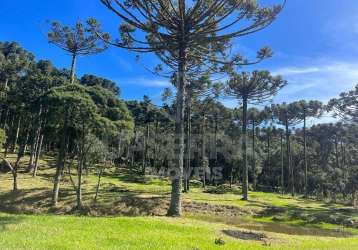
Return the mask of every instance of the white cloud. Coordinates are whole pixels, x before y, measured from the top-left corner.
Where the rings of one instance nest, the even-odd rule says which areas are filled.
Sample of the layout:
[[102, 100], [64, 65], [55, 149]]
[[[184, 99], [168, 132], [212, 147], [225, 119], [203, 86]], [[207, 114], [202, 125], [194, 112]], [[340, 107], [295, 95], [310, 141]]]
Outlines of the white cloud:
[[168, 79], [157, 78], [155, 78], [136, 77], [132, 78], [127, 78], [118, 80], [118, 82], [122, 85], [137, 85], [145, 87], [154, 87], [163, 88], [172, 86], [172, 85]]
[[286, 76], [293, 75], [303, 74], [314, 73], [319, 71], [319, 68], [315, 67], [300, 68], [294, 67], [288, 67], [284, 68], [281, 68], [276, 71], [273, 71], [272, 74], [277, 75], [282, 75]]
[[286, 102], [302, 99], [317, 99], [325, 102], [334, 97], [339, 95], [339, 93], [350, 89], [358, 83], [358, 63], [341, 62], [321, 59], [311, 65], [286, 67], [278, 68], [273, 70], [273, 74], [281, 74], [289, 82], [288, 86], [283, 89], [275, 99], [277, 101], [288, 101]]

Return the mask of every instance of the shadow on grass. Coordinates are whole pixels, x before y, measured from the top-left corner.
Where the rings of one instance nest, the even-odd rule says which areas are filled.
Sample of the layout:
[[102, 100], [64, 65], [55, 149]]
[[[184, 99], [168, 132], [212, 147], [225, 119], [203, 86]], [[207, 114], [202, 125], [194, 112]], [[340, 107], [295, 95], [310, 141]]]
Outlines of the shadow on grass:
[[169, 202], [168, 196], [145, 197], [139, 192], [134, 192], [119, 188], [114, 191], [103, 190], [99, 195], [98, 202], [94, 203], [93, 199], [95, 195], [95, 191], [84, 191], [83, 196], [84, 207], [79, 211], [75, 209], [76, 205], [76, 194], [73, 188], [69, 187], [65, 187], [60, 190], [60, 199], [58, 207], [52, 208], [52, 190], [47, 188], [35, 188], [16, 191], [12, 191], [0, 194], [0, 211], [12, 214], [69, 214], [80, 215], [105, 216], [123, 215], [128, 216], [143, 216], [154, 215], [158, 216], [165, 215]]
[[356, 210], [347, 208], [338, 208], [333, 205], [328, 205], [324, 207], [312, 208], [303, 208], [299, 206], [290, 204], [285, 206], [279, 207], [273, 207], [275, 206], [268, 207], [261, 212], [260, 212], [254, 217], [259, 218], [267, 218], [272, 217], [272, 220], [278, 222], [288, 222], [296, 220], [302, 221], [299, 224], [303, 226], [324, 223], [334, 224], [344, 227], [358, 228], [358, 225], [354, 218], [357, 214]]
[[23, 217], [22, 216], [4, 215], [0, 215], [0, 233], [7, 230], [7, 226], [9, 225], [18, 224], [22, 221], [23, 221]]
[[46, 188], [35, 188], [31, 189], [21, 190], [16, 191], [12, 191], [0, 194], [0, 211], [10, 213], [28, 213], [30, 214], [42, 212], [44, 209], [49, 207], [51, 194]]

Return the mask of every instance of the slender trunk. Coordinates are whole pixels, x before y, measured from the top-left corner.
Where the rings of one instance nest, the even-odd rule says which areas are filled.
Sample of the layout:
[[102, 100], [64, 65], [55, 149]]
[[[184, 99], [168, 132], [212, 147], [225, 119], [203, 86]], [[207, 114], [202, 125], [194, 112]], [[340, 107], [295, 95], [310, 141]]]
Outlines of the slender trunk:
[[[11, 116], [11, 120], [9, 128], [9, 131], [10, 129], [13, 130], [14, 126], [15, 118], [15, 114], [12, 114]], [[10, 131], [8, 132], [10, 133]]]
[[[145, 166], [150, 165], [149, 162], [148, 149], [150, 133], [150, 123], [147, 124], [146, 132], [146, 136], [145, 151]], [[145, 172], [144, 173], [145, 175]]]
[[341, 167], [339, 165], [339, 158], [338, 143], [338, 136], [336, 135], [334, 140], [335, 152], [336, 168], [337, 168]]
[[[183, 174], [184, 152], [184, 122], [185, 100], [186, 76], [186, 53], [184, 43], [182, 40], [181, 47], [179, 50], [179, 55], [181, 59], [179, 63], [178, 70], [177, 93], [177, 98], [176, 103], [177, 107], [176, 114], [175, 131], [175, 135], [176, 157], [177, 155], [176, 164], [175, 175], [172, 179], [172, 188], [170, 206], [169, 205], [168, 215], [173, 216], [180, 216], [182, 212], [182, 202], [181, 198], [182, 194], [182, 180]], [[185, 8], [185, 2], [181, 0], [180, 2], [182, 13]], [[182, 34], [184, 34], [184, 21], [182, 18], [183, 27]], [[184, 35], [182, 38], [185, 39]]]
[[282, 194], [284, 194], [284, 188], [285, 190], [284, 183], [284, 153], [283, 146], [284, 148], [283, 141], [283, 132], [281, 132], [281, 180]]
[[291, 195], [294, 196], [294, 173], [293, 168], [291, 162], [291, 155], [290, 138], [290, 134], [288, 122], [286, 119], [286, 155], [287, 159], [288, 175], [288, 179], [291, 179]]
[[134, 166], [134, 162], [135, 152], [137, 150], [135, 150], [137, 139], [137, 131], [135, 127], [134, 132], [134, 137], [132, 141], [131, 157], [131, 168], [132, 170]]
[[33, 175], [33, 177], [36, 177], [37, 175], [38, 168], [38, 164], [39, 158], [41, 154], [42, 146], [44, 137], [43, 133], [40, 137], [39, 143], [37, 149], [35, 161]]
[[85, 124], [86, 123], [82, 122], [82, 132], [81, 145], [79, 161], [77, 171], [78, 180], [77, 193], [77, 209], [81, 209], [82, 207], [82, 184], [83, 170], [85, 166], [86, 168], [86, 156], [90, 147], [86, 148], [86, 141]]
[[12, 170], [13, 180], [13, 190], [14, 192], [18, 190], [17, 179], [17, 168], [15, 165], [13, 172]]
[[267, 133], [267, 169], [268, 179], [268, 183], [271, 187], [270, 179], [271, 181], [271, 133], [270, 128]]
[[8, 86], [9, 80], [7, 77], [5, 80], [4, 87], [5, 91], [6, 90]]
[[74, 84], [75, 78], [76, 64], [77, 60], [77, 56], [78, 55], [74, 54], [72, 56], [71, 68], [70, 77], [71, 84]]
[[242, 138], [242, 148], [243, 168], [243, 183], [242, 187], [243, 195], [243, 200], [248, 200], [248, 175], [247, 156], [247, 109], [248, 102], [247, 97], [244, 97], [243, 100], [243, 109]]
[[146, 171], [147, 164], [148, 158], [148, 148], [149, 132], [149, 122], [146, 127], [146, 131], [144, 139], [144, 147], [143, 154], [142, 171], [142, 175], [145, 175]]
[[230, 171], [230, 188], [232, 188], [233, 180], [233, 164], [231, 164]]
[[42, 106], [40, 106], [36, 119], [36, 127], [34, 132], [33, 133], [33, 141], [31, 145], [31, 148], [29, 165], [28, 169], [31, 171], [32, 171], [34, 166], [34, 162], [36, 157], [37, 148], [39, 144], [41, 132], [42, 122], [41, 113], [42, 115]]
[[[232, 188], [232, 187], [234, 176], [233, 169], [234, 171], [234, 165], [235, 163], [233, 157], [231, 158], [230, 167], [230, 188]], [[236, 147], [235, 143], [235, 139], [233, 137], [231, 141], [231, 146], [232, 148], [236, 148], [235, 145]]]
[[97, 202], [97, 198], [98, 198], [99, 191], [101, 180], [101, 179], [103, 172], [103, 168], [101, 168], [98, 175], [98, 179], [96, 188], [96, 192], [94, 200], [95, 204]]
[[[81, 209], [82, 207], [82, 185], [83, 167], [84, 160], [83, 157], [85, 156], [81, 156], [82, 158], [78, 164], [77, 174], [78, 178], [77, 189], [77, 209]], [[82, 153], [83, 155], [83, 152]]]
[[202, 144], [201, 151], [202, 157], [201, 161], [202, 175], [202, 180], [203, 188], [206, 188], [206, 172], [208, 163], [206, 155], [206, 139], [205, 135], [206, 129], [206, 118], [204, 114], [203, 118], [202, 133]]
[[191, 167], [191, 98], [192, 97], [188, 96], [187, 108], [188, 112], [187, 117], [187, 144], [186, 148], [187, 150], [186, 169], [185, 180], [184, 187], [184, 191], [187, 192], [190, 190], [190, 185]]
[[257, 179], [256, 162], [255, 144], [255, 122], [253, 119], [252, 124], [252, 163], [253, 181], [253, 188], [256, 189], [257, 185]]
[[35, 136], [33, 144], [32, 142], [31, 144], [30, 151], [30, 158], [28, 164], [28, 170], [30, 173], [33, 169], [35, 154], [36, 150], [37, 151], [36, 147], [37, 143], [37, 136], [36, 138]]
[[157, 120], [155, 123], [154, 143], [154, 147], [153, 158], [153, 168], [156, 169], [157, 165], [157, 161], [158, 143], [159, 145], [158, 140], [158, 133], [159, 123]]
[[307, 145], [306, 128], [306, 111], [305, 109], [303, 110], [304, 114], [304, 125], [303, 129], [304, 137], [304, 179], [304, 197], [307, 198], [308, 196], [308, 173], [307, 156]]
[[294, 197], [295, 193], [295, 178], [294, 173], [295, 175], [294, 167], [296, 166], [292, 165], [292, 153], [290, 150], [290, 156], [289, 154], [291, 165], [291, 183], [292, 181], [291, 190], [291, 196]]
[[21, 121], [21, 117], [20, 115], [18, 121], [15, 135], [13, 145], [11, 151], [13, 153], [15, 152], [16, 148], [16, 143], [17, 145], [20, 129]]
[[60, 185], [61, 180], [63, 175], [65, 163], [66, 162], [67, 144], [68, 134], [67, 136], [68, 116], [67, 110], [64, 118], [64, 123], [61, 141], [60, 150], [57, 163], [56, 172], [55, 176], [53, 193], [52, 202], [53, 206], [57, 206], [59, 193]]
[[346, 161], [345, 156], [346, 158], [345, 153], [345, 149], [344, 144], [342, 139], [340, 144], [341, 152], [341, 165], [342, 169], [345, 169]]
[[4, 120], [3, 127], [4, 131], [6, 129], [7, 121], [9, 113], [9, 107], [6, 107], [5, 115]]
[[[217, 117], [215, 117], [215, 123], [214, 140], [214, 153], [215, 161], [214, 168], [217, 169], [218, 167], [218, 160], [217, 143], [217, 138], [218, 128], [218, 124]], [[214, 177], [213, 172], [214, 171], [211, 171], [212, 179], [212, 184], [216, 185], [215, 175]]]
[[17, 191], [18, 190], [17, 179], [18, 168], [19, 168], [21, 158], [24, 156], [25, 152], [25, 148], [28, 142], [29, 134], [29, 128], [27, 128], [27, 130], [25, 138], [23, 142], [22, 142], [18, 152], [17, 159], [15, 163], [12, 171], [13, 177], [13, 191]]

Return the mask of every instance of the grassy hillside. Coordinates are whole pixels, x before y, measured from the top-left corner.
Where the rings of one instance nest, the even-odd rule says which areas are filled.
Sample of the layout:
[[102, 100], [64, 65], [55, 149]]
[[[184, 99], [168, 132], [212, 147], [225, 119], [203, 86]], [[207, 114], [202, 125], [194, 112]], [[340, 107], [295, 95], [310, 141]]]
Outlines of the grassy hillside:
[[94, 173], [89, 173], [85, 180], [84, 200], [85, 208], [80, 212], [75, 210], [75, 194], [68, 173], [62, 186], [59, 207], [55, 209], [50, 207], [52, 180], [54, 174], [52, 157], [42, 159], [38, 178], [32, 178], [29, 174], [21, 173], [19, 177], [19, 192], [11, 192], [12, 179], [10, 174], [0, 174], [0, 247], [6, 249], [119, 249], [358, 249], [358, 211], [344, 205], [325, 203], [283, 195], [259, 192], [250, 192], [250, 201], [241, 201], [240, 188], [234, 186], [231, 190], [227, 187], [210, 188], [203, 190], [195, 181], [190, 193], [184, 195], [185, 199], [184, 205], [185, 217], [177, 219], [164, 217], [169, 201], [170, 186], [168, 180], [152, 177], [141, 177], [126, 170], [108, 170], [102, 180], [101, 190], [97, 203], [93, 201], [97, 178]]

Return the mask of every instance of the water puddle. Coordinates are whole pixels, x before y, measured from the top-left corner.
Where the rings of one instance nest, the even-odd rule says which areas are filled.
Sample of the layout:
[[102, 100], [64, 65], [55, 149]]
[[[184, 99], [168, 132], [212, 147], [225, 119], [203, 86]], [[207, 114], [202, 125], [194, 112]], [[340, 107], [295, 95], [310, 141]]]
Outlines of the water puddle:
[[239, 217], [223, 217], [208, 215], [195, 215], [189, 218], [201, 220], [209, 222], [221, 223], [242, 228], [249, 230], [261, 231], [277, 233], [292, 235], [313, 236], [330, 237], [337, 237], [341, 238], [346, 237], [351, 237], [355, 235], [342, 229], [333, 230], [316, 228], [312, 226], [297, 226], [291, 225], [275, 222], [258, 222], [243, 218]]

